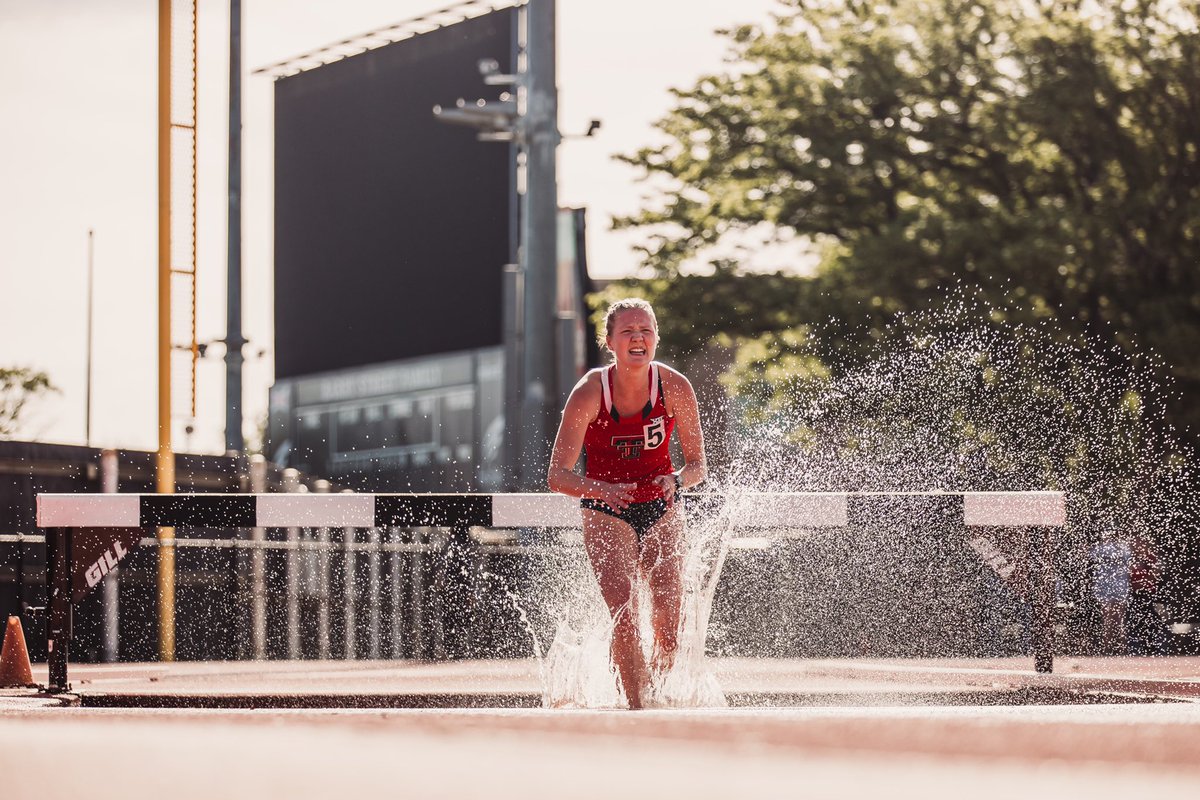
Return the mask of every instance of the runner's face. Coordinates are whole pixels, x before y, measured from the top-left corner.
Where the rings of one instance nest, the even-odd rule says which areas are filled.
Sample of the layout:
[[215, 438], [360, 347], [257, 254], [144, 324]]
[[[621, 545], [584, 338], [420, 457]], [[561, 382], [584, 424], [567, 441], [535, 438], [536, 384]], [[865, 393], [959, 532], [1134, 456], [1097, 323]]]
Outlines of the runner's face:
[[612, 332], [607, 338], [607, 344], [619, 363], [635, 365], [648, 364], [654, 359], [657, 341], [657, 332], [654, 318], [645, 310], [634, 308], [618, 312], [615, 317]]

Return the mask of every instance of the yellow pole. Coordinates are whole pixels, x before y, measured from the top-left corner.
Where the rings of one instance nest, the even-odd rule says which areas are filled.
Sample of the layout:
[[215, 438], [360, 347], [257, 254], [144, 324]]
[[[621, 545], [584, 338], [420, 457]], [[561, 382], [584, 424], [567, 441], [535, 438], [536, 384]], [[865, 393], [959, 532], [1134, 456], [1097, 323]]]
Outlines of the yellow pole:
[[[173, 494], [175, 489], [174, 460], [171, 439], [171, 278], [171, 54], [171, 0], [159, 0], [158, 185], [158, 317], [159, 327], [158, 350], [158, 406], [159, 440], [156, 469], [156, 488], [158, 493]], [[162, 661], [173, 661], [175, 654], [175, 556], [173, 528], [159, 528], [158, 533], [159, 545], [158, 582], [159, 656]]]

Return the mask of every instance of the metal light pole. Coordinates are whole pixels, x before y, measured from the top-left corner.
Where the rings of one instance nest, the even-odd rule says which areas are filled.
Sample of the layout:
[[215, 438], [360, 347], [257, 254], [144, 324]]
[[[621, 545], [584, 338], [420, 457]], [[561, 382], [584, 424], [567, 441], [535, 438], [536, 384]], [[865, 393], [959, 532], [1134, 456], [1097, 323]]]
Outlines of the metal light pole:
[[94, 231], [89, 228], [88, 233], [87, 278], [86, 353], [85, 406], [85, 445], [91, 447], [91, 424], [92, 418], [91, 407], [92, 403], [93, 315], [94, 233]]
[[[158, 153], [158, 408], [159, 443], [156, 461], [156, 489], [158, 493], [173, 494], [175, 488], [174, 459], [171, 437], [171, 335], [171, 110], [171, 0], [159, 0]], [[158, 533], [158, 584], [159, 656], [162, 661], [173, 661], [175, 650], [174, 608], [175, 585], [174, 528], [159, 528]]]
[[528, 30], [525, 112], [526, 191], [521, 250], [525, 267], [524, 392], [521, 415], [526, 427], [523, 442], [521, 485], [527, 491], [544, 489], [552, 429], [553, 404], [557, 403], [555, 344], [557, 234], [556, 152], [558, 143], [555, 37], [555, 0], [530, 0], [528, 7]]
[[556, 153], [558, 144], [555, 39], [555, 0], [529, 0], [520, 10], [524, 36], [524, 65], [516, 75], [500, 75], [495, 62], [480, 62], [486, 85], [514, 87], [516, 98], [470, 104], [460, 99], [456, 108], [435, 107], [434, 114], [444, 121], [480, 129], [480, 141], [516, 141], [524, 163], [525, 191], [520, 197], [520, 238], [517, 269], [505, 271], [506, 387], [516, 383], [515, 391], [506, 391], [505, 417], [518, 416], [519, 425], [508, 425], [507, 463], [516, 463], [516, 488], [531, 491], [544, 489], [557, 395], [556, 365], [557, 217]]
[[241, 42], [240, 34], [241, 18], [241, 0], [230, 0], [229, 110], [228, 155], [228, 234], [227, 321], [225, 342], [226, 384], [225, 448], [228, 453], [240, 453], [244, 450], [242, 409], [242, 369], [244, 364], [241, 301]]
[[[113, 566], [104, 578], [102, 598], [103, 620], [101, 634], [102, 660], [107, 663], [117, 662], [119, 658], [119, 575], [121, 570], [120, 566]], [[119, 460], [118, 451], [114, 449], [106, 449], [102, 451], [100, 465], [101, 491], [105, 493], [116, 493], [119, 489]]]

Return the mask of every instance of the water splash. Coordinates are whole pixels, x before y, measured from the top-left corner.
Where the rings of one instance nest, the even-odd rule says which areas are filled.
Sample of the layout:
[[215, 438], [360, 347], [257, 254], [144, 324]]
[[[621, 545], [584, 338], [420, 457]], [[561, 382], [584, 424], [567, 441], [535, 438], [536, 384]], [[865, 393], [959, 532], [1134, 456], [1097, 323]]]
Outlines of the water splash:
[[625, 707], [619, 688], [619, 679], [610, 662], [609, 655], [613, 626], [606, 613], [600, 618], [594, 618], [581, 625], [573, 625], [567, 616], [559, 620], [554, 637], [545, 659], [543, 690], [543, 706], [549, 708], [616, 708]]
[[[690, 525], [684, 538], [682, 558], [683, 584], [677, 650], [671, 667], [663, 673], [651, 672], [649, 685], [643, 695], [644, 706], [651, 708], [725, 707], [726, 699], [706, 656], [706, 643], [710, 612], [731, 527], [713, 519], [696, 525]], [[559, 606], [555, 635], [545, 658], [543, 705], [556, 708], [620, 708], [626, 706], [618, 677], [608, 654], [614, 625], [597, 589], [575, 593], [570, 601]], [[649, 590], [642, 578], [637, 579], [631, 600], [645, 659], [650, 662], [653, 638]], [[595, 583], [589, 572], [584, 579], [592, 589]]]
[[682, 569], [683, 581], [678, 648], [672, 668], [661, 676], [652, 676], [650, 696], [654, 705], [671, 708], [722, 707], [727, 705], [724, 693], [706, 656], [706, 645], [714, 597], [733, 533], [733, 525], [719, 514], [705, 519], [690, 518]]
[[[746, 358], [732, 370], [742, 389], [730, 416], [740, 420], [729, 467], [706, 488], [717, 497], [689, 521], [679, 650], [675, 668], [653, 682], [651, 701], [670, 706], [723, 705], [724, 698], [706, 659], [706, 652], [763, 656], [870, 656], [998, 655], [1028, 653], [1028, 609], [1005, 581], [1011, 571], [1000, 549], [1002, 530], [952, 536], [944, 518], [896, 519], [885, 514], [854, 532], [790, 530], [757, 551], [731, 551], [736, 523], [746, 525], [747, 505], [735, 500], [744, 491], [1065, 491], [1069, 518], [1055, 555], [1064, 578], [1058, 599], [1069, 615], [1059, 647], [1087, 649], [1088, 603], [1088, 547], [1105, 529], [1152, 541], [1167, 570], [1187, 576], [1195, 553], [1200, 509], [1192, 489], [1198, 472], [1165, 415], [1173, 391], [1155, 354], [1065, 331], [1050, 318], [1031, 321], [1026, 309], [993, 305], [964, 289], [936, 309], [895, 318], [866, 357], [849, 367], [826, 342], [838, 340], [815, 329], [773, 341], [760, 359]], [[547, 705], [612, 707], [621, 704], [607, 650], [612, 627], [585, 563], [546, 579], [558, 587], [555, 636], [547, 655]], [[721, 576], [732, 568], [726, 588], [718, 593]]]
[[794, 362], [799, 368], [786, 375], [771, 374], [769, 365], [742, 364], [741, 448], [731, 470], [733, 483], [790, 491], [1013, 491], [1051, 489], [1069, 492], [1073, 522], [1082, 525], [1139, 517], [1147, 527], [1167, 513], [1195, 517], [1196, 506], [1182, 489], [1196, 473], [1165, 418], [1166, 400], [1174, 390], [1159, 379], [1165, 372], [1152, 352], [1101, 344], [1098, 338], [1067, 334], [1052, 319], [1014, 323], [1015, 309], [992, 305], [964, 290], [936, 309], [894, 318], [859, 366], [847, 368], [819, 330], [782, 343], [776, 360]]

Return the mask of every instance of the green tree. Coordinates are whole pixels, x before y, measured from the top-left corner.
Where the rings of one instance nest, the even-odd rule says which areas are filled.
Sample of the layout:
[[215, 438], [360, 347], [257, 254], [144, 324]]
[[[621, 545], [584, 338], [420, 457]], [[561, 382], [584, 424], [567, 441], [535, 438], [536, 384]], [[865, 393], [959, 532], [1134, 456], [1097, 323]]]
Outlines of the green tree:
[[45, 394], [58, 391], [46, 373], [23, 367], [0, 367], [0, 437], [9, 437], [15, 434], [23, 411], [29, 401]]
[[712, 274], [685, 274], [659, 275], [641, 280], [615, 282], [591, 298], [594, 327], [600, 331], [605, 310], [616, 299], [631, 296], [642, 296], [660, 309], [660, 350], [666, 358], [688, 357], [719, 337], [760, 335], [785, 329], [795, 324], [796, 309], [807, 303], [808, 284], [792, 276], [775, 273], [741, 273], [733, 263], [722, 261], [714, 263]]
[[[1056, 319], [1066, 337], [1087, 331], [1128, 350], [1145, 344], [1160, 354], [1178, 389], [1170, 398], [1173, 422], [1200, 431], [1200, 409], [1183, 401], [1200, 389], [1200, 86], [1200, 36], [1195, 5], [1171, 0], [1072, 2], [1065, 0], [790, 0], [772, 24], [731, 30], [734, 68], [675, 93], [676, 104], [658, 124], [667, 142], [625, 157], [663, 189], [653, 206], [617, 224], [646, 229], [645, 263], [656, 276], [636, 290], [655, 295], [667, 314], [691, 320], [700, 339], [712, 330], [756, 336], [830, 318], [821, 330], [834, 372], [860, 362], [896, 313], [925, 309], [961, 281], [977, 286], [1009, 314]], [[680, 270], [732, 234], [764, 224], [812, 240], [822, 256], [809, 277], [757, 276], [739, 284], [737, 265], [719, 264], [712, 276], [679, 283]], [[725, 306], [706, 299], [705, 280], [718, 298], [752, 285], [753, 307], [715, 322], [707, 318]], [[653, 281], [673, 281], [669, 293]]]

